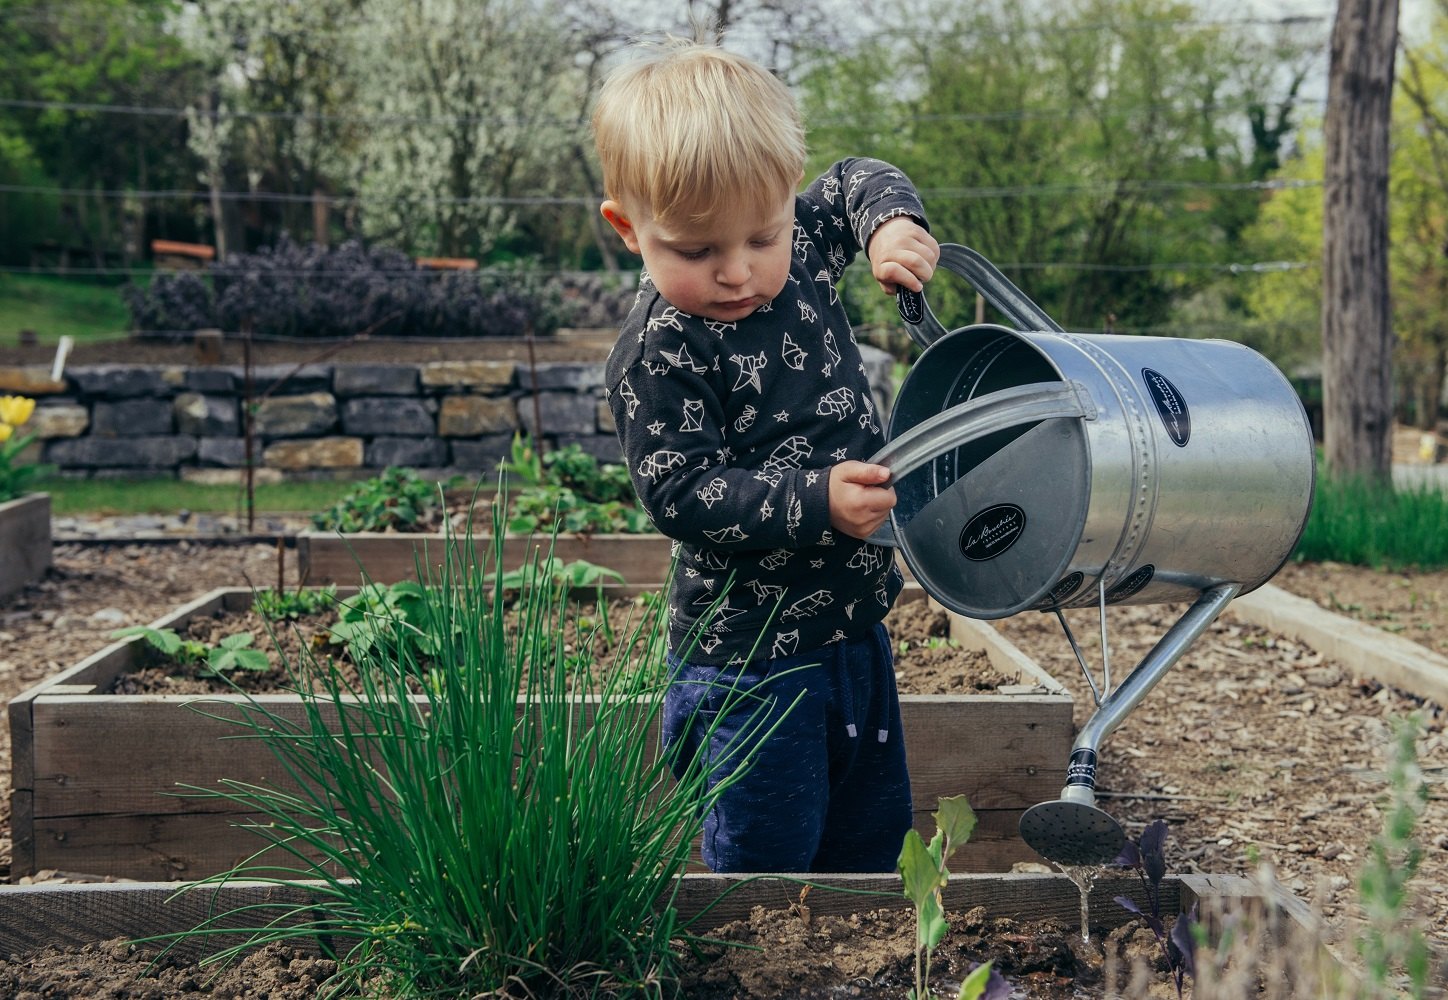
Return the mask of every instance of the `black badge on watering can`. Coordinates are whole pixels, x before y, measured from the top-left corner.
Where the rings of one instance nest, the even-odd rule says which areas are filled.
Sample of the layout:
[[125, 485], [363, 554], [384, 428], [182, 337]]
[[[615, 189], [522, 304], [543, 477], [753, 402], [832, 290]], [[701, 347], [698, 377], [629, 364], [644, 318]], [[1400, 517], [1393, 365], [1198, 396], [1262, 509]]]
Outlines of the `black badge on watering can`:
[[1161, 374], [1149, 368], [1143, 368], [1141, 372], [1145, 385], [1153, 400], [1167, 432], [1174, 443], [1179, 447], [1185, 447], [1189, 440], [1191, 429], [1190, 413], [1186, 402], [1174, 384]]
[[918, 324], [924, 321], [924, 299], [923, 294], [900, 286], [896, 293], [897, 310], [905, 322], [911, 324]]
[[1004, 503], [983, 510], [970, 519], [962, 530], [959, 539], [960, 550], [967, 559], [978, 562], [993, 559], [1007, 551], [1021, 535], [1027, 522], [1024, 511], [1014, 504]]
[[1154, 568], [1153, 564], [1147, 564], [1137, 570], [1106, 594], [1106, 603], [1113, 603], [1127, 599], [1145, 588], [1151, 581], [1154, 576]]
[[1056, 584], [1042, 601], [1035, 605], [1035, 609], [1044, 611], [1056, 609], [1079, 588], [1084, 580], [1083, 572], [1075, 571], [1065, 577]]

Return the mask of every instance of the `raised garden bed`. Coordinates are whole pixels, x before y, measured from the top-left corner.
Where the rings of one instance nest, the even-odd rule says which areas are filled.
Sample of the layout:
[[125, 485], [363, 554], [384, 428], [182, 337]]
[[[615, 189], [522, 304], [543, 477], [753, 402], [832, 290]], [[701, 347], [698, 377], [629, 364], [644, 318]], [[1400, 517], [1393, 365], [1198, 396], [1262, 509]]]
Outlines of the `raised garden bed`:
[[40, 578], [51, 565], [52, 557], [51, 509], [50, 496], [45, 493], [34, 493], [0, 504], [0, 599], [8, 596]]
[[[233, 739], [242, 731], [216, 717], [234, 717], [246, 696], [235, 694], [106, 694], [117, 679], [145, 663], [149, 647], [137, 637], [120, 641], [16, 697], [8, 706], [12, 738], [12, 881], [44, 869], [148, 880], [194, 879], [230, 868], [261, 845], [256, 835], [236, 826], [247, 818], [219, 800], [178, 796], [178, 784], [212, 788], [223, 778], [257, 783], [277, 779], [278, 762], [258, 740]], [[934, 828], [930, 815], [939, 797], [964, 793], [981, 818], [976, 833], [955, 860], [959, 871], [1001, 871], [1036, 856], [1017, 836], [1020, 811], [1059, 793], [1073, 735], [1072, 700], [1058, 683], [985, 624], [949, 615], [949, 637], [963, 649], [981, 651], [991, 667], [1012, 681], [993, 693], [911, 694], [903, 681], [901, 699], [919, 828], [927, 835]], [[195, 620], [250, 608], [251, 590], [219, 589], [155, 621], [152, 626], [183, 631]], [[302, 702], [294, 695], [261, 693], [250, 696], [287, 719], [300, 719]], [[897, 607], [924, 606], [924, 592], [910, 586]]]

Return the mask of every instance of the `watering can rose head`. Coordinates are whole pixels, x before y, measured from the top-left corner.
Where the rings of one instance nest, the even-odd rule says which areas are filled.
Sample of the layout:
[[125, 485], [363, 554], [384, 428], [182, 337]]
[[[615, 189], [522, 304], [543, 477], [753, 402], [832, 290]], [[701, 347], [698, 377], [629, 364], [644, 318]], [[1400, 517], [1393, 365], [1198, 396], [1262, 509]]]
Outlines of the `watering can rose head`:
[[27, 397], [9, 395], [0, 397], [0, 503], [22, 496], [30, 481], [41, 473], [42, 467], [34, 463], [20, 463], [17, 456], [36, 438], [34, 434], [17, 436], [17, 430], [29, 420], [35, 408], [35, 401]]

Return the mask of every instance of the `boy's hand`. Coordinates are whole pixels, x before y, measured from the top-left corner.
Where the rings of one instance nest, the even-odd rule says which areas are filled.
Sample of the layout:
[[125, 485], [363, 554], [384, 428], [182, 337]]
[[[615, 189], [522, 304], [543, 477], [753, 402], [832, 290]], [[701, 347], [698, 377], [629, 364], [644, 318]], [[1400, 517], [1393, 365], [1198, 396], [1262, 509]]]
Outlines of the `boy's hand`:
[[900, 287], [919, 292], [932, 275], [940, 255], [939, 244], [930, 233], [915, 220], [907, 216], [897, 216], [880, 225], [868, 241], [867, 254], [871, 263], [873, 276], [887, 294], [895, 294]]
[[884, 466], [849, 460], [831, 467], [829, 482], [829, 504], [831, 525], [836, 529], [857, 539], [866, 539], [883, 524], [896, 502], [894, 487], [881, 487], [890, 477], [890, 471]]

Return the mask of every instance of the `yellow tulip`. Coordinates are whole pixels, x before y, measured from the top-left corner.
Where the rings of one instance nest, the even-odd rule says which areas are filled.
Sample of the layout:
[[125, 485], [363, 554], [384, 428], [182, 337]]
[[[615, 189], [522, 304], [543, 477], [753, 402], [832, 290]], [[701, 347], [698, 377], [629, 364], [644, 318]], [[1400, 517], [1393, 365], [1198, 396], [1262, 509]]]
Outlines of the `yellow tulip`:
[[10, 439], [13, 433], [13, 427], [6, 423], [0, 423], [0, 443], [4, 443]]
[[23, 424], [30, 418], [35, 406], [35, 400], [20, 396], [2, 396], [0, 400], [0, 422], [15, 427]]

